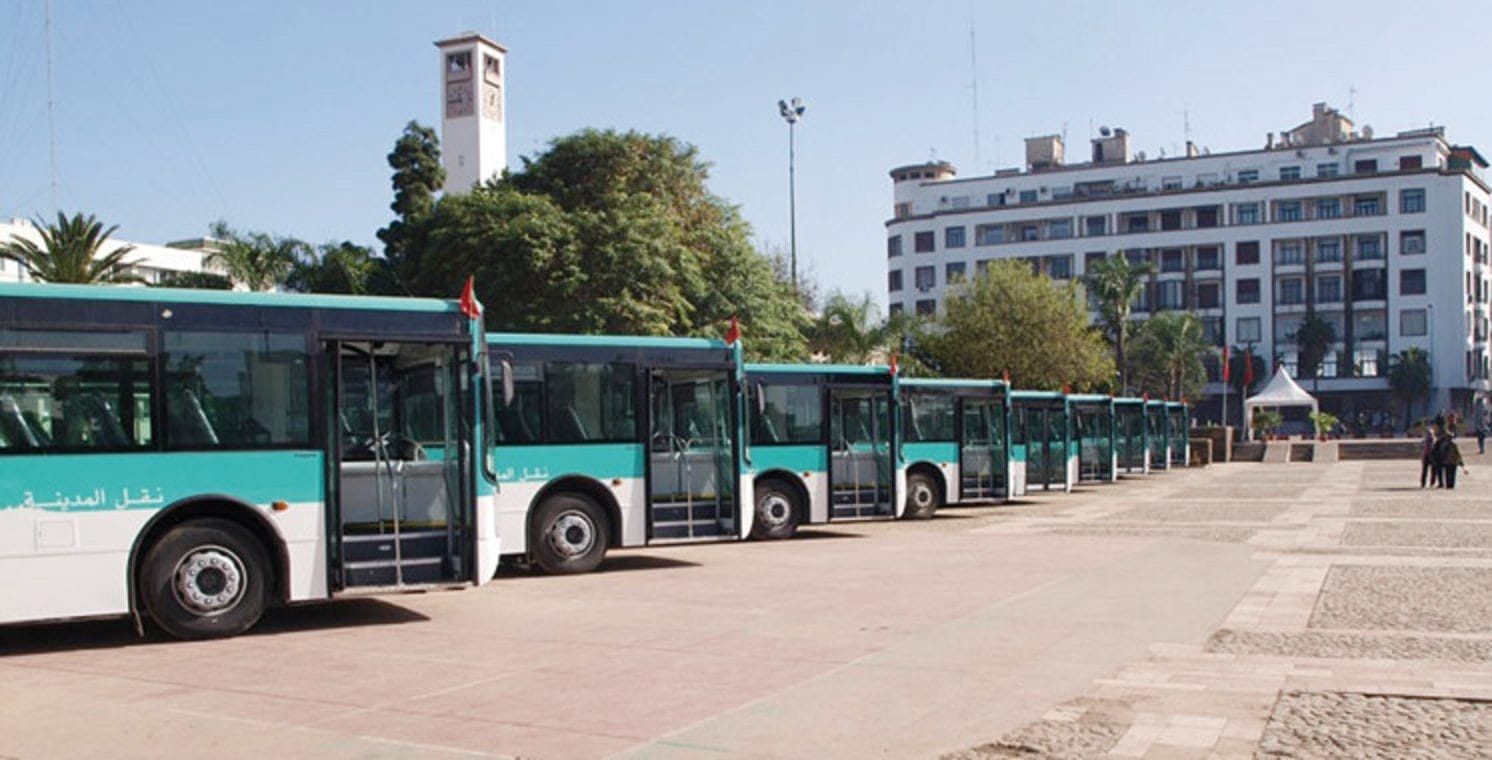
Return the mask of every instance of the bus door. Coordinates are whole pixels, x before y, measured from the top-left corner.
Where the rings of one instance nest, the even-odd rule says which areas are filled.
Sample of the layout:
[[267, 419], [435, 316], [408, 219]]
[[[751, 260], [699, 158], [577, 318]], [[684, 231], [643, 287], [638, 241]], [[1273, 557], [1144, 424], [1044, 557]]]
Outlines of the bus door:
[[728, 370], [656, 369], [650, 373], [650, 433], [648, 479], [649, 507], [649, 537], [658, 540], [682, 540], [736, 535], [737, 531], [736, 456], [731, 383]]
[[831, 518], [888, 517], [896, 514], [893, 496], [895, 475], [892, 462], [890, 400], [884, 390], [831, 388], [829, 392], [831, 421], [829, 486], [831, 497]]
[[329, 460], [336, 476], [329, 480], [336, 548], [332, 566], [342, 588], [413, 586], [462, 582], [471, 575], [472, 513], [465, 505], [472, 504], [470, 468], [474, 466], [471, 437], [462, 413], [468, 375], [462, 370], [470, 361], [467, 348], [459, 345], [344, 341], [330, 341], [323, 348], [332, 365]]
[[1006, 493], [1006, 460], [1003, 418], [1003, 404], [997, 399], [964, 398], [962, 402], [962, 426], [960, 432], [960, 500], [1002, 498]]
[[1065, 483], [1066, 458], [1064, 425], [1061, 412], [1048, 408], [1035, 408], [1030, 411], [1029, 423], [1034, 438], [1031, 443], [1033, 474], [1030, 481], [1033, 486], [1038, 485], [1044, 490], [1049, 490], [1054, 483]]

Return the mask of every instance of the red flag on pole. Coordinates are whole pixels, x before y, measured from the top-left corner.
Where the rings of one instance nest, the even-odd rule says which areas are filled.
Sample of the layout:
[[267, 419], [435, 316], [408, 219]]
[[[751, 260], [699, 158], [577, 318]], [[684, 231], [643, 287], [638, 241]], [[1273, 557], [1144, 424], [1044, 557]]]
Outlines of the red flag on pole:
[[1229, 346], [1225, 344], [1222, 353], [1222, 360], [1221, 377], [1223, 382], [1226, 383], [1230, 380], [1230, 355]]
[[1011, 378], [1009, 370], [1006, 369], [1002, 371], [1002, 378], [1005, 383], [1008, 387], [1011, 381], [1010, 378]]
[[474, 319], [480, 317], [482, 313], [482, 306], [475, 296], [474, 291], [474, 277], [469, 276], [466, 282], [460, 297], [459, 308], [462, 314]]
[[1246, 391], [1251, 386], [1254, 381], [1254, 376], [1251, 350], [1246, 352], [1244, 359], [1245, 361], [1243, 380], [1243, 385]]
[[891, 353], [889, 357], [889, 362], [890, 374], [894, 376], [897, 374], [898, 366], [896, 353]]
[[725, 334], [725, 342], [728, 344], [734, 344], [739, 341], [741, 335], [738, 317], [732, 316], [729, 328]]
[[1071, 388], [1070, 384], [1063, 384], [1062, 388], [1062, 392], [1064, 395], [1071, 394]]

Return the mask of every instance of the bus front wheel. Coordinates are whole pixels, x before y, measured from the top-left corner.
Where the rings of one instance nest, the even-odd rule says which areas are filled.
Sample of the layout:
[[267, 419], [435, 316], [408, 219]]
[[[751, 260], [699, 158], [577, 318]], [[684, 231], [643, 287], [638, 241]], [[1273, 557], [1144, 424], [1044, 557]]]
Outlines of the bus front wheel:
[[540, 569], [549, 574], [578, 574], [592, 571], [601, 563], [608, 548], [608, 524], [600, 508], [589, 498], [576, 494], [563, 493], [548, 497], [540, 505], [536, 513], [531, 548], [533, 559]]
[[751, 537], [758, 540], [774, 540], [791, 538], [795, 533], [798, 523], [798, 511], [797, 500], [793, 491], [787, 484], [779, 480], [764, 480], [756, 486], [755, 512]]
[[167, 633], [182, 640], [233, 636], [245, 631], [257, 622], [266, 608], [271, 584], [271, 563], [266, 549], [254, 535], [234, 522], [218, 519], [197, 519], [172, 527], [146, 553], [141, 575], [141, 599], [146, 612]]
[[931, 477], [923, 473], [912, 473], [907, 476], [906, 485], [906, 505], [903, 516], [908, 519], [929, 519], [933, 517], [940, 505], [941, 500], [938, 486]]

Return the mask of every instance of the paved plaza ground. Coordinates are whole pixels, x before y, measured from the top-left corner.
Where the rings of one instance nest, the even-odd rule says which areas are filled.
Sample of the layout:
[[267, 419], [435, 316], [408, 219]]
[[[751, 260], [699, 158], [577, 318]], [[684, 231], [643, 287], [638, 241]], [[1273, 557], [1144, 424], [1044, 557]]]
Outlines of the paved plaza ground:
[[599, 573], [571, 578], [508, 572], [476, 590], [346, 601], [274, 612], [253, 635], [213, 643], [138, 640], [118, 621], [0, 628], [0, 758], [212, 756], [629, 758], [1376, 757], [1483, 757], [1492, 745], [1492, 459], [1476, 457], [1456, 491], [1420, 491], [1416, 461], [1222, 465], [1130, 479], [1000, 506], [948, 509], [931, 522], [838, 524], [809, 529], [796, 541], [682, 546], [616, 552]]

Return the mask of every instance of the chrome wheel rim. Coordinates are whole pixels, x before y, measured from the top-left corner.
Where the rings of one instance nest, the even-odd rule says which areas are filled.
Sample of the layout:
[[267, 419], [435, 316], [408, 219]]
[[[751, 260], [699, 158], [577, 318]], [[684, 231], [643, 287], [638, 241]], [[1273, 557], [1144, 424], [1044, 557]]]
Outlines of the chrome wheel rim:
[[586, 554], [595, 545], [595, 527], [587, 516], [577, 510], [571, 510], [562, 513], [555, 519], [547, 533], [547, 538], [550, 545], [561, 557], [572, 558]]
[[219, 545], [208, 545], [192, 549], [177, 564], [173, 572], [173, 590], [176, 598], [183, 608], [200, 617], [211, 617], [229, 612], [241, 602], [246, 588], [247, 574], [243, 560], [231, 550]]
[[792, 506], [789, 500], [781, 494], [773, 492], [766, 495], [761, 502], [760, 516], [765, 525], [775, 528], [787, 524], [792, 513]]

